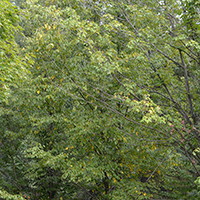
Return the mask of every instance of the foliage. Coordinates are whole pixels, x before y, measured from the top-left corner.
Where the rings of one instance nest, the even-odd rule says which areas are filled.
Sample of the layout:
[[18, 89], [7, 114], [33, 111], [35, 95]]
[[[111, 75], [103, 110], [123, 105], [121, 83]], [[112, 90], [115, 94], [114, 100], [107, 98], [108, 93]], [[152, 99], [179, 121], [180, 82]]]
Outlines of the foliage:
[[12, 195], [4, 191], [0, 190], [0, 197], [1, 197], [8, 200], [25, 200], [25, 198], [21, 197], [23, 196], [17, 195]]
[[0, 54], [1, 58], [0, 65], [0, 74], [1, 72], [0, 81], [0, 100], [2, 101], [6, 101], [6, 97], [8, 96], [9, 92], [10, 83], [13, 83], [19, 81], [24, 78], [26, 69], [25, 68], [25, 64], [22, 60], [28, 60], [28, 56], [27, 55], [23, 57], [21, 56], [19, 51], [19, 47], [15, 40], [16, 35], [20, 33], [22, 29], [21, 28], [18, 24], [18, 23], [20, 19], [20, 11], [11, 3], [7, 1], [4, 0], [0, 2], [0, 14], [1, 12], [0, 19], [0, 47], [1, 45]]
[[[45, 1], [27, 0], [23, 7], [25, 15], [21, 22], [24, 29], [23, 48], [21, 52], [31, 54], [33, 61], [29, 68], [31, 74], [26, 74], [26, 79], [17, 86], [13, 86], [7, 105], [2, 108], [1, 118], [1, 124], [6, 122], [6, 126], [1, 128], [2, 136], [2, 152], [9, 152], [10, 160], [6, 156], [2, 163], [8, 162], [8, 166], [1, 168], [22, 188], [17, 188], [11, 181], [5, 180], [12, 185], [2, 184], [12, 194], [21, 193], [33, 199], [156, 199], [192, 199], [198, 196], [199, 188], [193, 185], [195, 178], [198, 187], [199, 165], [199, 88], [199, 29], [199, 11], [194, 7], [199, 1], [175, 1], [171, 0], [167, 2], [150, 1], [86, 1], [82, 0], [74, 1]], [[21, 173], [21, 178], [16, 178], [9, 166], [16, 169], [17, 177]], [[15, 149], [10, 149], [11, 143]]]

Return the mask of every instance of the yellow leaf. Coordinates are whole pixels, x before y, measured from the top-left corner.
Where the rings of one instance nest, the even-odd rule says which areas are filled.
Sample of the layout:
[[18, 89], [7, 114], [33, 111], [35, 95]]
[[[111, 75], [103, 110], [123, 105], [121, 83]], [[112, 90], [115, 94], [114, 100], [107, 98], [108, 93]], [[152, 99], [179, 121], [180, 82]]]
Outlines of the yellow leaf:
[[127, 141], [125, 137], [124, 136], [123, 139], [126, 143]]
[[40, 91], [38, 89], [37, 93], [40, 94]]
[[66, 150], [70, 149], [68, 148], [67, 146]]
[[135, 57], [136, 53], [133, 53], [133, 57]]

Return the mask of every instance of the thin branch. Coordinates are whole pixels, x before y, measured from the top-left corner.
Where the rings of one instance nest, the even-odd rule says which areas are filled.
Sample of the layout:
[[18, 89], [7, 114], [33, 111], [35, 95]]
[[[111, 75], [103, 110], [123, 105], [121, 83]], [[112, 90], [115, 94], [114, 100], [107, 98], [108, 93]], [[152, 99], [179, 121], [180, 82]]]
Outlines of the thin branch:
[[192, 164], [194, 168], [200, 177], [200, 173], [196, 166], [196, 165], [193, 161], [189, 155], [187, 150], [185, 146], [184, 145], [184, 150], [188, 158]]
[[[124, 85], [117, 77], [113, 72], [112, 75], [117, 82], [121, 85], [123, 86], [123, 88], [127, 90], [127, 89]], [[140, 99], [135, 95], [131, 92], [129, 93], [138, 101], [140, 101]]]
[[[121, 132], [122, 132], [127, 135], [135, 138], [136, 137], [131, 134], [121, 129], [115, 125], [113, 126], [116, 128]], [[169, 143], [169, 140], [156, 140], [142, 139], [137, 139], [135, 140], [142, 141], [148, 141], [152, 142], [159, 141], [168, 141]], [[170, 137], [172, 137], [173, 138], [175, 142], [179, 144], [179, 140], [174, 136], [169, 135], [171, 136]], [[165, 135], [168, 139], [169, 137], [168, 133], [167, 135], [166, 133]]]
[[0, 172], [9, 180], [10, 180], [10, 181], [20, 192], [21, 190], [21, 189], [15, 182], [9, 179], [11, 178], [4, 172], [0, 169]]
[[190, 109], [192, 116], [194, 124], [196, 124], [196, 119], [193, 106], [191, 95], [189, 86], [189, 82], [188, 77], [187, 68], [185, 64], [181, 50], [179, 50], [181, 60], [184, 71], [185, 83], [185, 85], [187, 93], [189, 103], [190, 107]]
[[[166, 157], [162, 159], [162, 160], [157, 166], [154, 170], [150, 175], [146, 181], [147, 183], [151, 178], [152, 176], [158, 168], [166, 159]], [[170, 153], [171, 155], [171, 152]]]
[[[171, 47], [175, 49], [180, 50], [186, 54], [187, 55], [194, 60], [198, 62], [198, 60], [194, 57], [184, 50], [176, 47], [169, 43], [168, 43]], [[190, 53], [192, 53], [191, 50]], [[182, 40], [181, 42], [183, 43]], [[195, 56], [196, 56], [196, 55], [195, 54]]]

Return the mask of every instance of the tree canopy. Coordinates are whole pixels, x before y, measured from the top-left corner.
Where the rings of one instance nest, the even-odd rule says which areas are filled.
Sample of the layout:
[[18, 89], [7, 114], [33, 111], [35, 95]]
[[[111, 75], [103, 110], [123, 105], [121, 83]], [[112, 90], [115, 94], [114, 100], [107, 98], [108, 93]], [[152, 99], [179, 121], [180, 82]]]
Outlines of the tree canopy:
[[15, 1], [16, 6], [3, 0], [1, 11], [3, 14], [0, 21], [2, 69], [2, 89], [4, 93], [1, 104], [0, 133], [0, 188], [0, 197], [4, 199], [97, 199], [193, 199], [199, 197], [200, 178], [200, 142], [199, 116], [200, 76], [199, 66], [200, 62], [200, 41], [199, 0], [142, 1], [118, 0], [105, 1], [63, 0], [28, 0], [24, 1]]

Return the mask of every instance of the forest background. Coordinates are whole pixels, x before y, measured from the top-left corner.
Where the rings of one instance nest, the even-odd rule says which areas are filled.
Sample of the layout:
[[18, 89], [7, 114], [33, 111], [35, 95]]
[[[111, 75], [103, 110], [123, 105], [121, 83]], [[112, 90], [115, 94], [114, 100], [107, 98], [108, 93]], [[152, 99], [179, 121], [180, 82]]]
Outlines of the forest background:
[[165, 0], [161, 1], [129, 0], [17, 0], [11, 2], [4, 0], [0, 0], [0, 198], [17, 200], [22, 199], [40, 200], [53, 199], [85, 200], [174, 199], [199, 199], [200, 193], [200, 100], [200, 0]]

